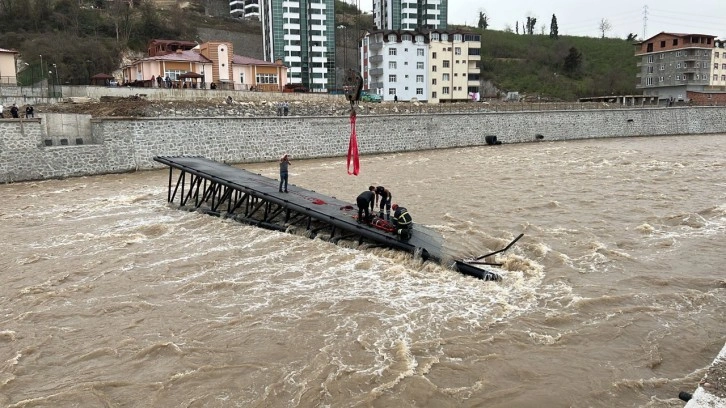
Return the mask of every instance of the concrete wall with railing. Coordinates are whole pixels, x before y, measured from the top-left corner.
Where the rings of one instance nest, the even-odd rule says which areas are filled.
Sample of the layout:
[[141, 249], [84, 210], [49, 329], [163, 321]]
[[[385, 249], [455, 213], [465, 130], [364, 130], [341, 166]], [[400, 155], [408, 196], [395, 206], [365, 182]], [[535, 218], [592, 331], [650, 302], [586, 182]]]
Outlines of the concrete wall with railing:
[[[344, 156], [348, 150], [350, 124], [347, 117], [277, 117], [113, 118], [93, 119], [86, 116], [77, 118], [0, 119], [0, 182], [6, 182], [121, 172], [155, 168], [160, 165], [152, 160], [157, 155], [194, 155], [231, 163], [242, 163], [276, 160], [282, 153], [288, 153], [299, 159]], [[364, 155], [406, 151], [487, 145], [487, 136], [494, 136], [503, 143], [540, 142], [597, 138], [717, 134], [726, 132], [726, 107], [680, 107], [672, 108], [466, 113], [420, 115], [359, 115], [356, 126], [360, 153]], [[81, 122], [89, 122], [89, 128], [82, 127]], [[69, 131], [78, 127], [78, 132]]]

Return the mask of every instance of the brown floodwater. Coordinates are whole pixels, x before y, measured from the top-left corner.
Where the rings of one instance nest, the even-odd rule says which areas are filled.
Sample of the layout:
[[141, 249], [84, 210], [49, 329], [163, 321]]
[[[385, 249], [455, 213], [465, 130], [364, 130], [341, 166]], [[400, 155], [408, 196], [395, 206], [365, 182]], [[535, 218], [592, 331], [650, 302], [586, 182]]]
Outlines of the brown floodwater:
[[[678, 391], [692, 391], [726, 339], [726, 275], [722, 266], [726, 235], [726, 139], [723, 135], [610, 139], [518, 144], [366, 156], [361, 159], [361, 175], [348, 176], [344, 158], [292, 161], [290, 183], [352, 202], [370, 184], [385, 185], [418, 222], [438, 230], [459, 253], [477, 256], [500, 248], [521, 232], [526, 235], [509, 251], [501, 255], [503, 282], [483, 282], [391, 250], [351, 248], [171, 208], [166, 204], [167, 170], [2, 185], [0, 275], [0, 406], [9, 407], [683, 407]], [[276, 179], [275, 162], [239, 166]]]

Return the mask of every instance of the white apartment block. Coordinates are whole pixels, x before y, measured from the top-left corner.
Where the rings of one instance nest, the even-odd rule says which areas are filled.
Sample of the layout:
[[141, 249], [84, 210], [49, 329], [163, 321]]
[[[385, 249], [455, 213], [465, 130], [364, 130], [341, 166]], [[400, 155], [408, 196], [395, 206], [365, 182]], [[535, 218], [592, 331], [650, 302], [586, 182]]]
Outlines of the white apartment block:
[[309, 0], [301, 1], [279, 0], [261, 0], [261, 18], [263, 33], [263, 46], [266, 61], [282, 60], [289, 67], [288, 76], [289, 83], [302, 84], [314, 92], [323, 92], [335, 86], [335, 41], [334, 0]]
[[471, 100], [473, 96], [479, 93], [480, 86], [479, 82], [481, 41], [480, 35], [460, 32], [432, 31], [401, 31], [379, 30], [365, 33], [362, 39], [361, 50], [361, 63], [364, 88], [369, 92], [381, 95], [385, 101], [406, 101], [415, 100], [433, 103], [463, 101]]

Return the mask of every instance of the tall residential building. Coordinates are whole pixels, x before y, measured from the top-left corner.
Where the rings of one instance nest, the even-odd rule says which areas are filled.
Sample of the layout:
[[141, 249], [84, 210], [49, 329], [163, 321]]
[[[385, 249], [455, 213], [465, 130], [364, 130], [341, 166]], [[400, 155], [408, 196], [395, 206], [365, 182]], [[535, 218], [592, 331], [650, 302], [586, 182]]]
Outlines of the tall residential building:
[[302, 84], [314, 92], [326, 91], [335, 87], [335, 33], [334, 0], [261, 0], [260, 16], [262, 23], [265, 60], [270, 61], [282, 60], [289, 68], [288, 77], [289, 83]]
[[448, 5], [448, 0], [373, 0], [373, 14], [375, 27], [379, 30], [403, 30], [426, 29], [447, 29]]
[[364, 88], [370, 92], [381, 95], [385, 101], [408, 101], [414, 99], [431, 103], [464, 101], [471, 100], [479, 91], [481, 38], [479, 34], [460, 32], [449, 32], [441, 30], [407, 31], [378, 30], [364, 33], [361, 45], [361, 63]]
[[656, 96], [661, 100], [673, 99], [682, 101], [687, 99], [688, 91], [701, 92], [710, 84], [712, 76], [712, 54], [715, 36], [700, 34], [683, 34], [662, 32], [650, 38], [636, 44], [635, 56], [639, 58], [638, 66], [640, 69], [637, 75], [639, 82], [635, 87], [642, 90], [645, 96]]
[[242, 18], [253, 18], [260, 19], [260, 7], [259, 0], [231, 0], [229, 3], [230, 8], [230, 12], [233, 17]]

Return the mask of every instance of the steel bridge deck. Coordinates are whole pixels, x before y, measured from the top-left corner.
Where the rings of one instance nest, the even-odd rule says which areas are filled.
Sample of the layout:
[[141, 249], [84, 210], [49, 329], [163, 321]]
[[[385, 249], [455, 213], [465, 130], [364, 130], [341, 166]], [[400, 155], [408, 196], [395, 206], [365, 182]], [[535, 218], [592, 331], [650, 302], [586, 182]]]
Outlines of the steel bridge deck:
[[234, 219], [241, 222], [265, 228], [286, 231], [290, 228], [304, 228], [309, 238], [320, 237], [335, 243], [341, 240], [357, 241], [359, 245], [380, 246], [408, 252], [423, 259], [438, 262], [451, 262], [451, 266], [463, 273], [487, 280], [499, 280], [499, 275], [453, 259], [443, 250], [443, 237], [438, 232], [419, 224], [414, 224], [412, 236], [409, 240], [403, 241], [393, 234], [366, 224], [357, 223], [357, 205], [343, 201], [292, 185], [287, 186], [289, 193], [278, 192], [279, 181], [238, 168], [201, 157], [173, 157], [157, 156], [154, 160], [169, 166], [168, 202], [183, 208]]

